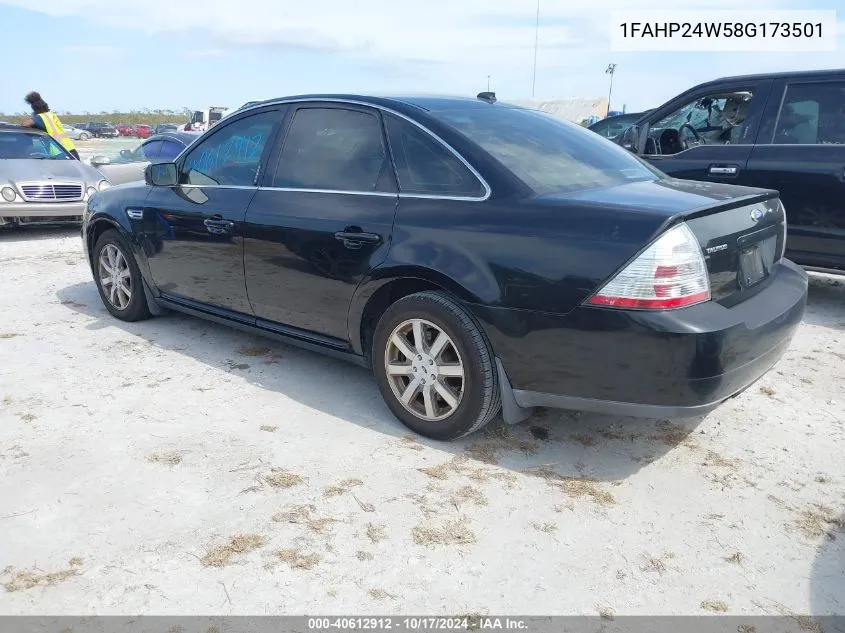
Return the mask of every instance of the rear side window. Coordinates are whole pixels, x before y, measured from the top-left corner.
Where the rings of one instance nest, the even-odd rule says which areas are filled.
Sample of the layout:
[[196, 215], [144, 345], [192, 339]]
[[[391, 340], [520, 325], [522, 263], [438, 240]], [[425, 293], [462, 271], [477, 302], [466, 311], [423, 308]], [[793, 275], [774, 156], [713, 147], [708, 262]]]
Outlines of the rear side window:
[[314, 108], [300, 108], [296, 113], [286, 137], [273, 183], [274, 187], [286, 188], [360, 192], [393, 191], [393, 182], [386, 150], [384, 146], [381, 122], [375, 113], [339, 108]]
[[518, 108], [493, 106], [456, 111], [444, 111], [436, 114], [480, 146], [538, 194], [613, 186], [630, 182], [657, 179], [659, 173], [626, 150], [583, 127], [563, 121], [537, 111]]
[[825, 83], [806, 83], [789, 85], [779, 115], [773, 140], [773, 144], [845, 144], [845, 82], [829, 82]]
[[385, 115], [388, 133], [399, 180], [400, 191], [404, 193], [456, 197], [482, 197], [485, 193], [485, 189], [477, 177], [451, 152], [429, 134], [415, 125], [393, 115]]

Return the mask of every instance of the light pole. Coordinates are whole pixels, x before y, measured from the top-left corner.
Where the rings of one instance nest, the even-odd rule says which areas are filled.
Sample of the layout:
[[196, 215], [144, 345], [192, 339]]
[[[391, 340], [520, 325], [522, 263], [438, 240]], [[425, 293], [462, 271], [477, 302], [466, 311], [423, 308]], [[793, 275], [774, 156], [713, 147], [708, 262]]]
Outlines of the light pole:
[[610, 105], [612, 93], [613, 77], [617, 64], [613, 63], [610, 63], [605, 70], [605, 73], [610, 75], [610, 81], [608, 97], [608, 103], [606, 116], [609, 116], [610, 109], [611, 105]]
[[532, 100], [535, 96], [536, 81], [537, 61], [539, 34], [540, 0], [537, 0], [535, 31], [534, 63], [533, 66], [532, 91]]
[[490, 86], [491, 86], [490, 82], [491, 76], [489, 75], [487, 75], [487, 91], [490, 92]]

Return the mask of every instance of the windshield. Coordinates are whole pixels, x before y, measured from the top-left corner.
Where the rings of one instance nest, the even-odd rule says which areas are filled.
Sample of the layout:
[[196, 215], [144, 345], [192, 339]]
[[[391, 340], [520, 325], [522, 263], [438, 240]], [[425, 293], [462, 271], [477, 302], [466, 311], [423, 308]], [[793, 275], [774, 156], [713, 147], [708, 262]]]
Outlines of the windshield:
[[659, 173], [624, 149], [584, 128], [533, 110], [501, 107], [438, 112], [439, 117], [479, 145], [540, 195], [554, 192], [614, 186], [630, 182], [659, 179]]
[[22, 132], [18, 133], [11, 132], [0, 134], [0, 159], [37, 159], [74, 160], [53, 138], [45, 135]]

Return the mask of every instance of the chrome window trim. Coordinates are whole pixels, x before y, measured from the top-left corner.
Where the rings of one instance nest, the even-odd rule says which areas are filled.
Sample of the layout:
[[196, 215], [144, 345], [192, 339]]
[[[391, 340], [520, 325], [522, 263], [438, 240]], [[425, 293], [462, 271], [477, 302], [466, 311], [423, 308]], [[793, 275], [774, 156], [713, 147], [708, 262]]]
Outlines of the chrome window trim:
[[[383, 105], [352, 99], [312, 97], [314, 98], [300, 98], [280, 99], [256, 104], [243, 109], [239, 113], [245, 113], [258, 108], [296, 103], [339, 103], [371, 108], [394, 115], [414, 125], [432, 138], [460, 161], [482, 185], [485, 192], [483, 196], [454, 196], [435, 194], [422, 194], [403, 192], [396, 194], [386, 194], [393, 196], [397, 195], [401, 198], [482, 202], [490, 198], [492, 190], [488, 183], [474, 167], [456, 150], [448, 143], [439, 136], [423, 125], [410, 117]], [[258, 187], [258, 189], [266, 190], [292, 191], [318, 193], [345, 193], [355, 195], [368, 195], [380, 194], [384, 192], [359, 192], [313, 189], [278, 188], [272, 187]], [[191, 147], [186, 147], [180, 155], [175, 158], [173, 162], [180, 160], [187, 151], [196, 147], [192, 142]], [[195, 185], [177, 185], [181, 186], [197, 186]]]

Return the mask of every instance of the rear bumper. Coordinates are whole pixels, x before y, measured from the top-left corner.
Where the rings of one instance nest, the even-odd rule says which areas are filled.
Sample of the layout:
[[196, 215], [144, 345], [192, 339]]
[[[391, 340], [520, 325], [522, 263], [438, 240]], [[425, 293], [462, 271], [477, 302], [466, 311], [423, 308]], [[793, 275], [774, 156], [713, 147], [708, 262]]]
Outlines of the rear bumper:
[[65, 217], [82, 216], [86, 204], [83, 200], [78, 202], [31, 203], [0, 203], [0, 217], [6, 218], [25, 217]]
[[485, 327], [511, 385], [516, 405], [526, 408], [541, 406], [638, 417], [687, 417], [705, 414], [744, 390], [765, 374], [780, 358], [789, 345], [804, 313], [807, 295], [807, 274], [794, 263], [783, 261], [765, 290], [729, 309], [713, 301], [681, 310], [652, 314], [644, 312], [581, 307], [564, 316], [471, 306]]

